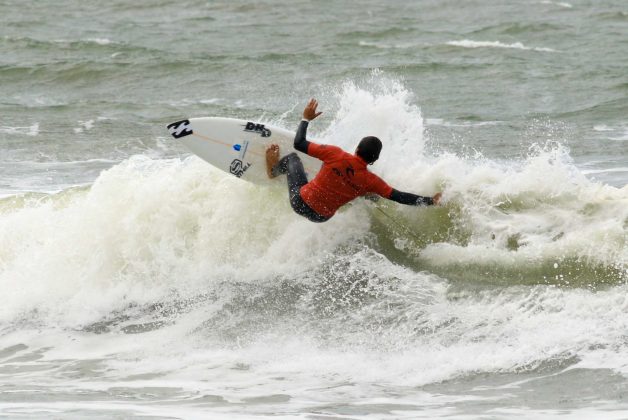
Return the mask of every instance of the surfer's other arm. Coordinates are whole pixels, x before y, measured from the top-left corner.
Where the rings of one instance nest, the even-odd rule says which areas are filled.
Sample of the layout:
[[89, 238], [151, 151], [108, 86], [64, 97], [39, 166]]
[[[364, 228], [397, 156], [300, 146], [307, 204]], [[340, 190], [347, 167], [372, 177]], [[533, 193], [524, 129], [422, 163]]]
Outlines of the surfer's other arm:
[[426, 206], [431, 205], [437, 205], [439, 204], [442, 193], [438, 193], [431, 197], [427, 197], [416, 195], [411, 193], [403, 192], [393, 189], [388, 199], [402, 204], [419, 206], [424, 205]]
[[310, 143], [308, 140], [306, 140], [307, 129], [309, 122], [317, 117], [323, 113], [315, 111], [319, 103], [315, 99], [311, 99], [305, 108], [303, 112], [303, 118], [299, 125], [294, 141], [294, 148], [299, 151], [307, 154], [308, 147]]
[[442, 194], [440, 192], [431, 197], [427, 197], [400, 191], [393, 188], [375, 174], [371, 174], [372, 181], [368, 188], [368, 192], [364, 197], [376, 202], [373, 198], [374, 193], [375, 195], [406, 205], [421, 206], [438, 205]]

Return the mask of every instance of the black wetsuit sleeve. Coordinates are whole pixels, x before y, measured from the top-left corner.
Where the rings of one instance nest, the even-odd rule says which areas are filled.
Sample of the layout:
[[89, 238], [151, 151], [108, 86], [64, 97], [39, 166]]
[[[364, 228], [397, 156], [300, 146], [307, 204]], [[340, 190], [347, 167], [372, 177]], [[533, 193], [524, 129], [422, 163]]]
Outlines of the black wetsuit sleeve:
[[396, 202], [407, 205], [413, 205], [417, 206], [424, 205], [432, 205], [435, 203], [431, 197], [426, 197], [417, 195], [410, 193], [403, 192], [393, 189], [389, 199]]
[[308, 147], [310, 143], [306, 138], [307, 129], [309, 122], [305, 120], [302, 120], [299, 125], [294, 141], [294, 148], [299, 151], [307, 154]]

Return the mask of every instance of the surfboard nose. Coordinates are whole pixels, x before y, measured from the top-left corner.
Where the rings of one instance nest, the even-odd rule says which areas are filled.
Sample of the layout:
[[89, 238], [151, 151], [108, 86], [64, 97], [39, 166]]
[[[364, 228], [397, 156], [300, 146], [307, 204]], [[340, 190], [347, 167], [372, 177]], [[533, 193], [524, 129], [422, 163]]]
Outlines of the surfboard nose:
[[186, 119], [169, 124], [167, 128], [172, 136], [176, 139], [189, 135], [194, 134], [190, 124], [190, 121]]

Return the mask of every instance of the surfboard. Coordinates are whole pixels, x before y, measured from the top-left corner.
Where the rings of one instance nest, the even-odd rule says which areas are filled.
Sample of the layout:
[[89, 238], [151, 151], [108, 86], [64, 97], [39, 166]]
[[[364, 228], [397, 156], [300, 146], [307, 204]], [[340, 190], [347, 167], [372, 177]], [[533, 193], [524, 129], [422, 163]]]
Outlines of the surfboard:
[[[204, 117], [187, 119], [171, 123], [167, 127], [173, 138], [180, 142], [192, 152], [213, 166], [225, 172], [243, 180], [258, 184], [267, 184], [276, 180], [267, 178], [266, 165], [265, 150], [269, 144], [278, 144], [280, 148], [280, 156], [294, 152], [293, 144], [295, 133], [288, 130], [249, 120], [215, 117]], [[300, 156], [310, 179], [317, 173], [321, 165], [320, 161], [297, 151]]]

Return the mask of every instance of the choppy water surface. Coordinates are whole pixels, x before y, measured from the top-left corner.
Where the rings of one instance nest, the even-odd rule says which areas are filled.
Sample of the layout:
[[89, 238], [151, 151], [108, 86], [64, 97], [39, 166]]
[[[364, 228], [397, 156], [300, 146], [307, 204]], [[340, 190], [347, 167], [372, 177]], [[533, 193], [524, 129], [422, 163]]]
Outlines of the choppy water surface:
[[[0, 2], [0, 286], [0, 415], [9, 418], [252, 418], [582, 418], [619, 419], [628, 417], [628, 297], [628, 9], [624, 1], [452, 2], [167, 2]], [[373, 169], [397, 188], [426, 195], [445, 190], [444, 207], [419, 209], [384, 203], [356, 202], [324, 225], [311, 224], [291, 213], [284, 188], [258, 187], [222, 173], [190, 154], [168, 136], [164, 125], [185, 117], [212, 115], [256, 119], [294, 130], [306, 98], [317, 97], [325, 114], [311, 126], [312, 137], [351, 150], [365, 134], [382, 137], [385, 151]]]

